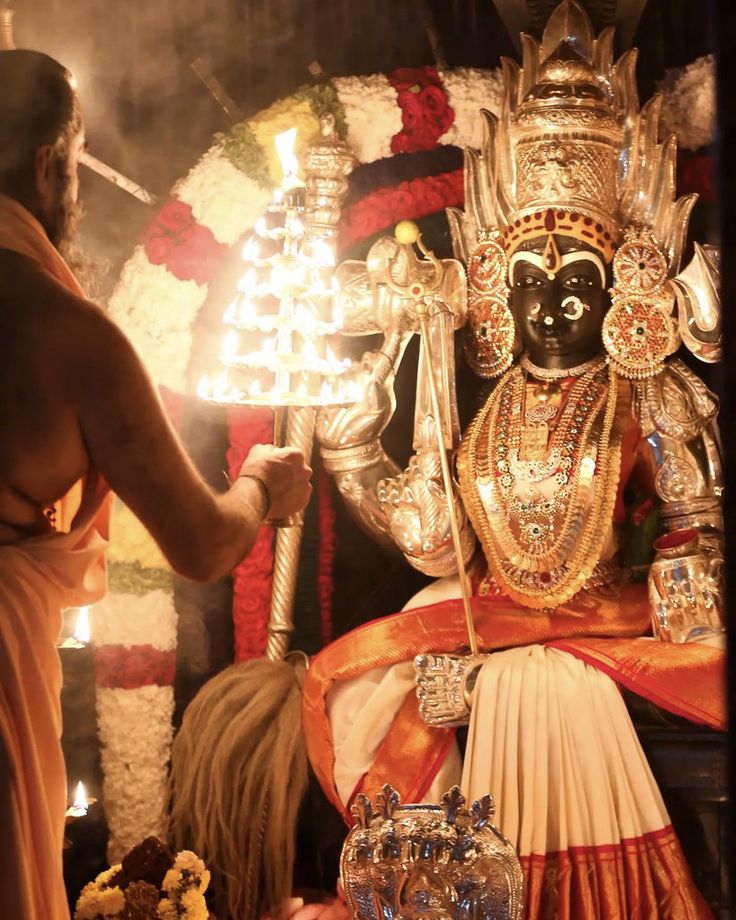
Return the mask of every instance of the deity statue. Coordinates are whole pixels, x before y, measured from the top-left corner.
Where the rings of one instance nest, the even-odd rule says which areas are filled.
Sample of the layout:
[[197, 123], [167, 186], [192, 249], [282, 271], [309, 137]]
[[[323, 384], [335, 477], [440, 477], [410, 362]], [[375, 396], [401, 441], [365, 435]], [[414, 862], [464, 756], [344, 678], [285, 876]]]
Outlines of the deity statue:
[[[363, 262], [340, 267], [343, 306], [356, 331], [383, 328], [384, 344], [364, 357], [366, 398], [359, 406], [322, 412], [316, 425], [323, 459], [356, 519], [384, 545], [396, 545], [413, 567], [438, 579], [395, 616], [375, 621], [337, 640], [313, 660], [304, 687], [304, 724], [311, 763], [330, 800], [347, 815], [357, 792], [373, 793], [389, 781], [407, 802], [432, 801], [456, 782], [469, 800], [493, 793], [500, 829], [517, 849], [525, 871], [527, 916], [630, 916], [636, 903], [642, 916], [655, 917], [666, 899], [670, 916], [705, 917], [709, 911], [697, 892], [617, 684], [693, 721], [722, 728], [722, 483], [715, 396], [675, 353], [681, 344], [705, 362], [719, 360], [718, 262], [715, 250], [695, 244], [693, 260], [680, 270], [694, 196], [674, 197], [675, 140], [658, 138], [659, 101], [638, 107], [634, 50], [613, 62], [613, 29], [594, 36], [588, 16], [575, 0], [564, 0], [550, 19], [541, 41], [522, 35], [523, 67], [505, 60], [505, 103], [499, 118], [485, 111], [484, 149], [465, 151], [465, 210], [448, 213], [456, 259], [419, 258], [409, 239], [383, 239]], [[393, 376], [421, 314], [434, 362], [418, 385], [413, 457], [403, 471], [387, 456], [379, 440], [394, 410]], [[461, 435], [457, 407], [453, 342], [456, 329], [483, 396], [476, 415]], [[632, 562], [624, 537], [654, 507], [660, 527], [648, 580], [639, 576], [652, 558]], [[479, 653], [470, 655], [459, 593], [467, 580]], [[454, 466], [451, 495], [441, 474], [440, 441]], [[440, 394], [439, 414], [430, 408], [428, 373]], [[460, 725], [469, 725], [463, 752], [455, 734]]]

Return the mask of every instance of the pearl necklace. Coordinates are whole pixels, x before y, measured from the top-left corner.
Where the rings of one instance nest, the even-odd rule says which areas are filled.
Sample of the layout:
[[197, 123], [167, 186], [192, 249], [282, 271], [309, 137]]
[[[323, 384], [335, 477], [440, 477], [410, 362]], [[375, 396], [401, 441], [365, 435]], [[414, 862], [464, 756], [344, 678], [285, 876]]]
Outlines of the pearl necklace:
[[583, 363], [573, 367], [567, 368], [544, 368], [537, 365], [532, 362], [527, 353], [524, 353], [520, 359], [520, 365], [525, 371], [540, 380], [559, 380], [571, 377], [578, 377], [592, 369], [598, 364], [602, 365], [605, 361], [605, 356], [600, 356], [594, 357]]

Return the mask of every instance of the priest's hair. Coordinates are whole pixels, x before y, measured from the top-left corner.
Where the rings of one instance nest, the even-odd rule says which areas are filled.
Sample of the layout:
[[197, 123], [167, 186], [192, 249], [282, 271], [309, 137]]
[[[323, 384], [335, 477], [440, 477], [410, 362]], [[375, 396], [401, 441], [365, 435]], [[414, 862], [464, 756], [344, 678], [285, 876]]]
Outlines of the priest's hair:
[[35, 157], [39, 148], [49, 145], [53, 148], [59, 165], [65, 161], [68, 141], [81, 127], [81, 115], [71, 73], [54, 59], [43, 53], [24, 49], [0, 50], [0, 183], [0, 191], [28, 206], [32, 204], [35, 194]]
[[213, 876], [217, 915], [238, 920], [257, 920], [264, 916], [278, 918], [291, 895], [297, 818], [309, 775], [301, 719], [301, 690], [305, 667], [303, 661], [274, 661], [259, 659], [230, 666], [203, 685], [186, 710], [172, 750], [172, 787], [171, 838], [176, 849], [191, 848], [205, 860]]

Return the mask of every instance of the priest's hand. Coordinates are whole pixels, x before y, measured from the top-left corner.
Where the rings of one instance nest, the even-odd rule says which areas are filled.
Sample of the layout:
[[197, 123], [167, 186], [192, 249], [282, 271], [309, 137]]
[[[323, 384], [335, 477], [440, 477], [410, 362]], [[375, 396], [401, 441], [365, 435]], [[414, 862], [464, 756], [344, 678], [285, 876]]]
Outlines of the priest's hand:
[[286, 519], [296, 514], [306, 506], [312, 491], [310, 481], [312, 472], [301, 451], [290, 447], [279, 448], [269, 445], [258, 445], [253, 447], [241, 468], [238, 478], [252, 479], [259, 485], [263, 498], [263, 518], [275, 520]]

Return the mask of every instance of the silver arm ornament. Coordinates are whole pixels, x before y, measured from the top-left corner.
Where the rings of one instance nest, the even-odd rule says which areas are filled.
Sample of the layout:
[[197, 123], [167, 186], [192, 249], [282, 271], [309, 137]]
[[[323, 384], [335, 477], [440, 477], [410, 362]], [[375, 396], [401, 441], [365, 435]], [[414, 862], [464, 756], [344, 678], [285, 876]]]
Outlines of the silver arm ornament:
[[673, 360], [661, 374], [641, 384], [639, 390], [640, 418], [655, 473], [655, 489], [660, 502], [660, 518], [665, 534], [655, 542], [656, 556], [649, 573], [649, 590], [654, 634], [667, 641], [692, 641], [710, 638], [724, 631], [722, 602], [723, 524], [721, 501], [723, 482], [720, 446], [716, 420], [718, 401], [694, 373], [678, 360]]
[[702, 361], [713, 364], [721, 359], [721, 311], [719, 287], [720, 283], [719, 254], [715, 247], [701, 245], [695, 242], [693, 258], [686, 268], [672, 279], [678, 306], [678, 322], [680, 335], [687, 348]]
[[454, 727], [468, 724], [472, 705], [472, 695], [480, 669], [490, 655], [457, 655], [428, 653], [416, 656], [414, 663], [416, 687], [420, 715], [425, 723], [432, 727]]
[[385, 548], [395, 551], [396, 547], [390, 533], [384, 510], [377, 500], [377, 484], [385, 478], [399, 474], [399, 468], [383, 450], [380, 439], [395, 410], [395, 399], [393, 390], [394, 368], [405, 344], [406, 336], [397, 332], [386, 338], [383, 352], [365, 352], [361, 362], [364, 397], [360, 402], [345, 408], [320, 410], [317, 416], [316, 436], [321, 446], [321, 455], [325, 468], [332, 476], [349, 510], [358, 523]]
[[[344, 262], [338, 269], [340, 304], [344, 319], [343, 333], [350, 336], [383, 332], [384, 340], [379, 350], [365, 353], [362, 360], [365, 397], [360, 404], [341, 409], [325, 409], [319, 411], [316, 431], [326, 469], [331, 473], [353, 516], [382, 546], [403, 551], [412, 565], [434, 576], [454, 571], [454, 555], [444, 544], [448, 521], [437, 521], [439, 507], [445, 499], [439, 476], [439, 458], [417, 424], [414, 439], [416, 453], [404, 474], [385, 452], [379, 440], [395, 410], [394, 378], [410, 336], [419, 330], [418, 307], [429, 295], [442, 304], [449, 319], [442, 364], [445, 417], [442, 426], [448, 448], [452, 450], [457, 416], [454, 387], [454, 364], [446, 359], [453, 349], [452, 330], [465, 323], [466, 287], [464, 271], [456, 260], [440, 260], [423, 250], [429, 258], [419, 259], [411, 245], [386, 236], [371, 246], [366, 262]], [[402, 490], [406, 498], [421, 497], [423, 516], [409, 503], [394, 502], [389, 482], [411, 481], [413, 491]], [[410, 537], [406, 527], [401, 526], [402, 514], [406, 522], [415, 514], [426, 523], [424, 539]], [[422, 564], [423, 555], [431, 556], [426, 569]]]
[[[397, 476], [383, 480], [378, 485], [378, 499], [383, 509], [393, 538], [412, 566], [427, 575], [438, 577], [454, 574], [458, 569], [452, 539], [447, 497], [444, 491], [433, 417], [426, 415], [420, 427], [418, 451], [411, 457], [407, 469]], [[460, 525], [464, 565], [471, 558], [475, 545], [475, 537], [469, 524], [457, 492], [453, 497]]]

